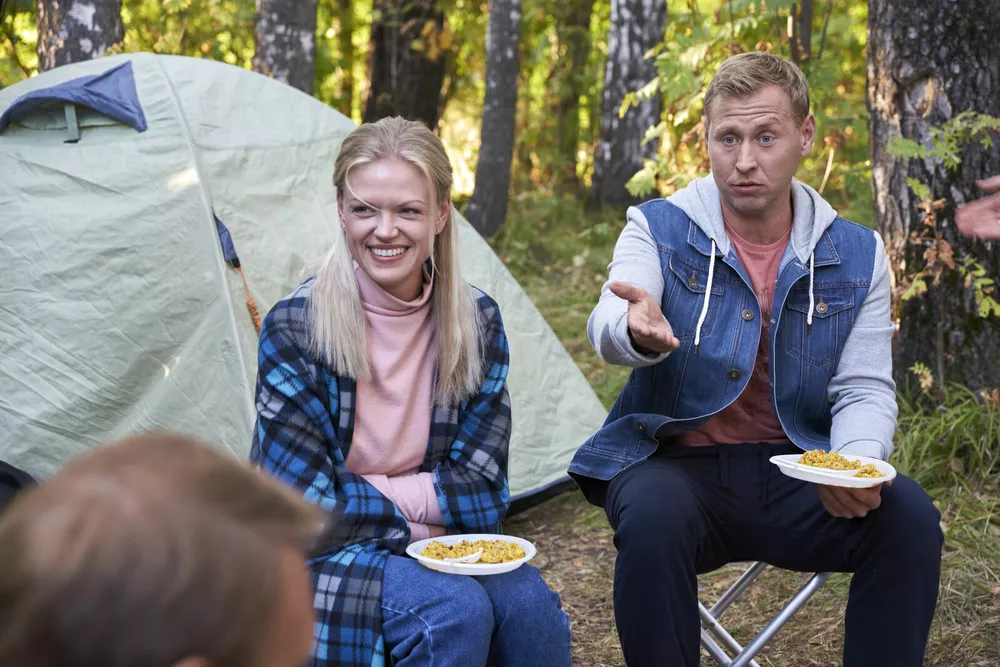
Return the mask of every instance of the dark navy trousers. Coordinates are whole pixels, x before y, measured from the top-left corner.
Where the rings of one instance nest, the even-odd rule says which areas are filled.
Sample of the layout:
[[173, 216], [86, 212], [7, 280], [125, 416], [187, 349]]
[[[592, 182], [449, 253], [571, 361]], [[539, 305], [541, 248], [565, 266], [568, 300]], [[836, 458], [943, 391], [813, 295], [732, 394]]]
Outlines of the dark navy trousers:
[[663, 446], [650, 458], [621, 472], [609, 483], [605, 505], [618, 552], [614, 580], [615, 618], [628, 667], [698, 667], [700, 623], [697, 607], [697, 576], [735, 561], [762, 561], [784, 569], [806, 572], [853, 572], [847, 609], [844, 667], [920, 667], [938, 596], [943, 538], [939, 525], [940, 515], [923, 489], [911, 479], [898, 475], [890, 487], [882, 487], [881, 506], [862, 519], [833, 518], [820, 503], [815, 485], [788, 478], [767, 460], [773, 455], [800, 451], [792, 445], [743, 444], [702, 447]]

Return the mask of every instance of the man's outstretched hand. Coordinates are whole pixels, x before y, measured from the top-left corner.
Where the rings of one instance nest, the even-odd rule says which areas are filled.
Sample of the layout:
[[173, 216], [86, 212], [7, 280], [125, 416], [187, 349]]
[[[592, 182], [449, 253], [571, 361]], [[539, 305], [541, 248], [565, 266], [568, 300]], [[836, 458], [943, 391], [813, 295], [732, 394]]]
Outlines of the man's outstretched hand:
[[968, 236], [974, 236], [983, 239], [1000, 239], [1000, 174], [984, 180], [977, 181], [977, 185], [990, 195], [958, 207], [955, 218], [956, 223], [962, 233]]
[[628, 302], [627, 321], [628, 329], [634, 346], [641, 354], [661, 354], [669, 352], [679, 347], [681, 342], [673, 335], [671, 327], [664, 317], [661, 309], [645, 289], [622, 282], [617, 281], [610, 283], [609, 288], [612, 293]]

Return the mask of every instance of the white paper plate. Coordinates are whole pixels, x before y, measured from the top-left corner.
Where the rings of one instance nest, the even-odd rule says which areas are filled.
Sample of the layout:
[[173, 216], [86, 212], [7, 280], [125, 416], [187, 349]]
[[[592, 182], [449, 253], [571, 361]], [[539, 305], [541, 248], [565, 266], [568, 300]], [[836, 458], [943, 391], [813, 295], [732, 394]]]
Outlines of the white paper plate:
[[[534, 545], [526, 540], [512, 536], [492, 534], [465, 534], [442, 536], [414, 542], [407, 547], [406, 553], [428, 568], [440, 572], [464, 575], [486, 575], [499, 574], [511, 571], [516, 569], [533, 558], [537, 553]], [[482, 540], [500, 540], [513, 543], [523, 547], [526, 556], [517, 560], [498, 564], [464, 563], [453, 563], [425, 557], [420, 554], [431, 542], [436, 541], [449, 545], [457, 543], [464, 540], [471, 542]]]
[[770, 461], [777, 466], [785, 475], [808, 482], [825, 485], [853, 488], [869, 488], [890, 481], [895, 478], [896, 472], [893, 466], [882, 460], [867, 457], [855, 456], [845, 456], [848, 460], [857, 461], [863, 464], [869, 463], [874, 464], [885, 477], [873, 478], [860, 478], [853, 476], [856, 471], [836, 471], [798, 463], [801, 454], [789, 454], [770, 457]]

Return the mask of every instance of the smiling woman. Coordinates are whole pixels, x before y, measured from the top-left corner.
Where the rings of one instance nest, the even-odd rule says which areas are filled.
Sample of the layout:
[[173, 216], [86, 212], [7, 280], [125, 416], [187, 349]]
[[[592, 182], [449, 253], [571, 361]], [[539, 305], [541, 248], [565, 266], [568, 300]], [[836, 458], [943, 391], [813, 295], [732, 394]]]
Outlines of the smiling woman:
[[432, 202], [427, 180], [417, 167], [398, 159], [386, 159], [356, 166], [344, 182], [344, 194], [339, 197], [339, 212], [352, 256], [364, 271], [390, 294], [404, 301], [411, 301], [419, 296], [424, 279], [423, 266], [431, 256], [434, 236], [442, 231], [450, 212], [450, 202]]
[[569, 623], [557, 597], [531, 566], [478, 579], [437, 573], [402, 555], [408, 544], [446, 534], [496, 533], [510, 500], [506, 464], [512, 423], [506, 381], [510, 354], [498, 307], [490, 297], [466, 284], [458, 271], [457, 232], [451, 206], [452, 169], [440, 139], [420, 123], [392, 118], [360, 126], [343, 141], [334, 169], [341, 232], [316, 275], [276, 305], [263, 323], [260, 340], [256, 430], [250, 459], [321, 506], [338, 508], [349, 535], [345, 549], [313, 559], [317, 620], [313, 665], [370, 666], [383, 648], [387, 663], [403, 667], [483, 665], [489, 655], [498, 666], [570, 665]]

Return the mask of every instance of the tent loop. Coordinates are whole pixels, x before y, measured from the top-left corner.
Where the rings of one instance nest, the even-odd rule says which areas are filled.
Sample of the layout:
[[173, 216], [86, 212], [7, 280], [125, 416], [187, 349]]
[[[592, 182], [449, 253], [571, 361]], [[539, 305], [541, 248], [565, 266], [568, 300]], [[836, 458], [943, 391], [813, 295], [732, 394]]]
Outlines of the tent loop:
[[66, 103], [64, 106], [67, 130], [70, 137], [63, 143], [70, 143], [74, 144], [80, 141], [80, 131], [76, 111], [76, 106], [72, 103]]

